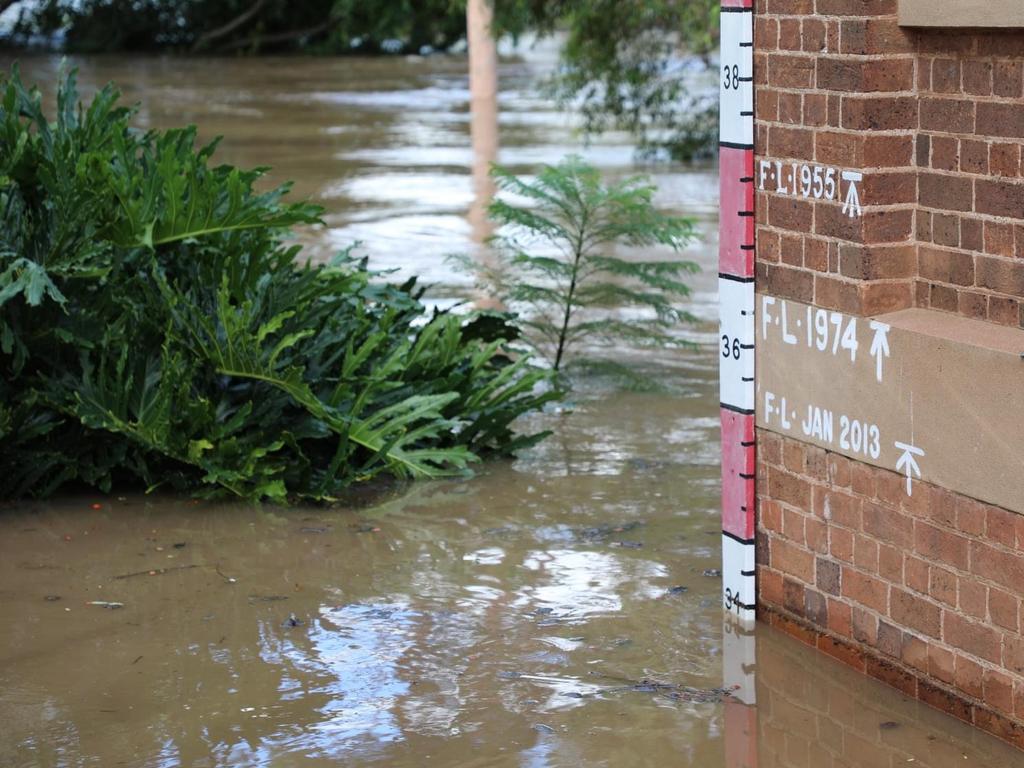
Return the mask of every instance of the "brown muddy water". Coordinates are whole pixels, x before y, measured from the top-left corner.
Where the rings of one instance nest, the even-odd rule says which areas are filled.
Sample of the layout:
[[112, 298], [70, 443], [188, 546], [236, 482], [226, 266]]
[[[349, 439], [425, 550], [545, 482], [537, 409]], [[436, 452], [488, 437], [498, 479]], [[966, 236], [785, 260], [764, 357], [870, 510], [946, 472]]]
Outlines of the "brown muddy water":
[[[555, 430], [552, 438], [513, 462], [489, 464], [470, 479], [426, 483], [339, 509], [282, 509], [151, 497], [72, 497], [0, 508], [0, 766], [523, 766], [693, 766], [707, 768], [1014, 766], [1021, 754], [760, 626], [756, 631], [758, 707], [746, 710], [723, 692], [719, 560], [715, 273], [716, 179], [714, 167], [651, 166], [664, 207], [695, 216], [707, 238], [686, 253], [704, 266], [690, 308], [702, 321], [686, 331], [700, 351], [620, 356], [659, 378], [664, 392], [623, 392], [606, 383], [585, 383], [570, 408], [533, 417], [523, 428]], [[115, 78], [133, 100], [146, 97], [140, 122], [157, 127], [197, 121], [206, 137], [224, 133], [223, 160], [244, 165], [266, 164], [327, 207], [326, 227], [301, 235], [318, 259], [359, 239], [375, 266], [424, 275], [439, 305], [470, 295], [468, 279], [449, 270], [443, 255], [478, 248], [482, 233], [473, 167], [495, 156], [519, 172], [577, 150], [612, 176], [636, 172], [631, 147], [618, 135], [582, 148], [571, 119], [538, 96], [538, 75], [552, 63], [548, 51], [503, 64], [499, 140], [471, 146], [464, 61], [454, 58], [383, 60], [81, 60], [83, 90]], [[53, 82], [57, 60], [38, 57], [22, 63], [27, 80]]]

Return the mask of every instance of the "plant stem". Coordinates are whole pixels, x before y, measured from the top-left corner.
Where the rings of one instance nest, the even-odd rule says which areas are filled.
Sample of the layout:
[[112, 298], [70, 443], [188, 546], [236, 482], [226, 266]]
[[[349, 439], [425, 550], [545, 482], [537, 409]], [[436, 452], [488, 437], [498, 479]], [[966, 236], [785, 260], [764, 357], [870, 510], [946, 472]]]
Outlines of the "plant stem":
[[584, 233], [586, 225], [586, 210], [584, 209], [578, 238], [574, 250], [574, 257], [570, 283], [566, 301], [563, 322], [559, 332], [558, 345], [553, 369], [558, 373], [566, 342], [572, 310], [574, 294], [576, 289], [580, 265], [583, 254]]

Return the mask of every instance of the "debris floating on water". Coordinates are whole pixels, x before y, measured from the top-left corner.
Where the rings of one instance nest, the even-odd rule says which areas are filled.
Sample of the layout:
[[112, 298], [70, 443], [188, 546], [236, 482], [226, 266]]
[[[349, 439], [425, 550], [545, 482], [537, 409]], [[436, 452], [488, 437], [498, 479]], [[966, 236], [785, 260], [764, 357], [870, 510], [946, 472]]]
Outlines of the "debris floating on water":
[[101, 607], [113, 610], [123, 608], [124, 604], [120, 602], [110, 601], [87, 601], [86, 605]]
[[703, 576], [707, 577], [720, 578], [722, 575], [721, 569], [713, 568], [711, 569], [705, 569], [703, 572]]

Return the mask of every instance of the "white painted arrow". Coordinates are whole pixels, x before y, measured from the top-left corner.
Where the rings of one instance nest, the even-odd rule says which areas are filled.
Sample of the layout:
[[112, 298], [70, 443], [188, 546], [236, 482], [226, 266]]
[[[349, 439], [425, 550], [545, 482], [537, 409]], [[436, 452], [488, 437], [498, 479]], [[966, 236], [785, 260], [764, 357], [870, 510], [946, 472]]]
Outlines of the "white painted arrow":
[[924, 456], [925, 452], [920, 448], [897, 441], [894, 444], [896, 448], [903, 452], [896, 463], [896, 471], [904, 470], [907, 478], [907, 494], [912, 496], [912, 475], [916, 474], [919, 479], [921, 478], [921, 470], [914, 457], [917, 456]]
[[870, 354], [876, 358], [876, 377], [878, 382], [882, 382], [883, 362], [883, 357], [890, 357], [890, 350], [887, 337], [891, 325], [872, 320], [869, 327], [874, 331], [874, 335], [870, 349]]
[[862, 210], [856, 183], [863, 180], [863, 174], [855, 171], [842, 171], [841, 175], [842, 179], [850, 182], [847, 191], [847, 195], [841, 210], [851, 218], [859, 217], [862, 213]]

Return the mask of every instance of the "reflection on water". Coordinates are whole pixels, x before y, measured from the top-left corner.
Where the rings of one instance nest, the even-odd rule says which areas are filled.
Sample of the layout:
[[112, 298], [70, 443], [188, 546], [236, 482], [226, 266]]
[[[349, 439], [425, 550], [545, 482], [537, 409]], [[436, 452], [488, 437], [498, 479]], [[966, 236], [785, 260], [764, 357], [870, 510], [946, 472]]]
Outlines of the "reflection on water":
[[[0, 604], [7, 622], [0, 638], [0, 765], [152, 765], [624, 766], [687, 765], [711, 768], [740, 768], [727, 707], [715, 690], [722, 684], [720, 581], [703, 573], [718, 565], [715, 423], [702, 415], [714, 398], [711, 373], [692, 379], [699, 399], [630, 394], [582, 404], [574, 414], [540, 416], [532, 427], [557, 427], [559, 437], [515, 463], [492, 465], [473, 480], [416, 484], [409, 492], [361, 509], [276, 509], [129, 497], [90, 510], [91, 497], [11, 507], [0, 516]], [[752, 768], [897, 765], [914, 756], [918, 764], [946, 768], [937, 756], [955, 753], [962, 766], [1012, 766], [1017, 753], [763, 628], [758, 628], [757, 689]], [[125, 603], [117, 611], [87, 604], [94, 599]], [[832, 761], [807, 763], [801, 755], [820, 755]]]

